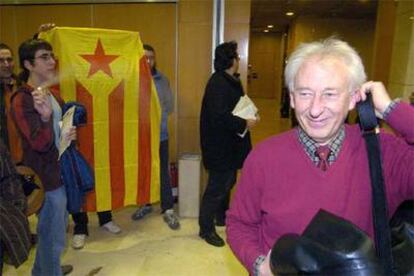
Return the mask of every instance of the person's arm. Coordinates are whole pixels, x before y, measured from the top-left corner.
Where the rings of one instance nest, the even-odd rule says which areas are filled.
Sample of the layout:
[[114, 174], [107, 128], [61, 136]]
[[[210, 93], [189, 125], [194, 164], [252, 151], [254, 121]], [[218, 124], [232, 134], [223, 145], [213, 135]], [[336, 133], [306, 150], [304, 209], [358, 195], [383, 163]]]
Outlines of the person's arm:
[[56, 24], [54, 23], [43, 23], [45, 24], [41, 24], [38, 29], [38, 33], [37, 31], [33, 36], [34, 39], [38, 39], [39, 35], [41, 32], [45, 32], [50, 30], [54, 28], [55, 26], [56, 28]]
[[226, 129], [236, 134], [242, 134], [246, 130], [247, 126], [247, 121], [243, 119], [232, 114], [232, 110], [228, 106], [228, 97], [227, 90], [230, 88], [225, 85], [218, 83], [209, 84], [206, 90], [206, 94], [208, 95], [208, 108], [210, 111], [211, 116], [209, 118], [211, 125]]
[[[49, 110], [44, 113], [43, 116], [35, 109], [33, 98], [30, 94], [24, 93], [17, 93], [12, 99], [12, 115], [17, 127], [23, 135], [23, 136], [28, 142], [33, 150], [41, 152], [45, 152], [54, 146], [54, 136], [51, 116], [51, 111]], [[49, 113], [49, 118], [47, 121], [47, 113]], [[43, 105], [43, 109], [49, 109]]]
[[390, 127], [392, 127], [397, 133], [403, 137], [408, 144], [414, 144], [414, 128], [412, 127], [414, 124], [414, 108], [407, 103], [396, 101], [392, 101], [383, 84], [379, 82], [370, 81], [363, 84], [357, 94], [357, 102], [362, 101], [366, 99], [366, 93], [371, 93], [376, 114], [380, 118], [384, 119]]
[[263, 167], [259, 159], [255, 158], [254, 155], [249, 155], [244, 164], [241, 176], [236, 188], [236, 191], [233, 197], [229, 211], [227, 213], [226, 226], [227, 239], [230, 246], [234, 253], [243, 264], [249, 271], [252, 276], [255, 272], [254, 264], [260, 256], [266, 256], [268, 252], [264, 252], [260, 245], [260, 233], [262, 225], [261, 210], [262, 186], [264, 179], [262, 172]]
[[[377, 115], [378, 113], [394, 131], [398, 137], [381, 132], [380, 140], [385, 183], [396, 183], [396, 186], [389, 187], [391, 194], [396, 196], [401, 199], [414, 199], [414, 171], [413, 167], [414, 161], [414, 108], [407, 103], [398, 101], [392, 101], [382, 83], [378, 82], [367, 82], [361, 88], [362, 91], [371, 91], [374, 105]], [[364, 99], [364, 95], [362, 95], [361, 99]]]

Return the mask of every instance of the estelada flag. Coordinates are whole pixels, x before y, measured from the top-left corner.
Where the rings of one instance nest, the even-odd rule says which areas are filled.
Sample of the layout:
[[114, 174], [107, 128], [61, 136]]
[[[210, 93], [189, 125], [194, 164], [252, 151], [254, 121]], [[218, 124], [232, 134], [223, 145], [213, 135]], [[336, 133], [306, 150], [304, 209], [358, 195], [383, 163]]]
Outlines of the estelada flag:
[[157, 93], [138, 33], [127, 31], [102, 29], [58, 27], [39, 35], [51, 43], [59, 64], [59, 84], [61, 96], [67, 101], [78, 101], [87, 108], [88, 124], [78, 128], [79, 149], [93, 169], [95, 176], [95, 191], [88, 194], [85, 209], [89, 211], [102, 211], [115, 209], [128, 205], [151, 203], [159, 200], [160, 194], [159, 148], [160, 122], [161, 116]]

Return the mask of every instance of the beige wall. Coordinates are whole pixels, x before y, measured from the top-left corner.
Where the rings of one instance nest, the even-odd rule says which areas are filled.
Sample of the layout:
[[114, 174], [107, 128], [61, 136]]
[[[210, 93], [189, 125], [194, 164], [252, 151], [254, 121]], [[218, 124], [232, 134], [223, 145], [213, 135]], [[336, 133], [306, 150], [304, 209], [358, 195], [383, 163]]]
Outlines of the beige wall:
[[360, 54], [363, 60], [367, 74], [370, 78], [372, 75], [371, 70], [373, 54], [375, 26], [375, 20], [367, 19], [368, 20], [338, 19], [320, 19], [309, 17], [302, 17], [297, 19], [291, 30], [291, 34], [288, 49], [292, 49], [302, 42], [308, 42], [323, 39], [333, 35], [350, 43]]
[[205, 85], [211, 73], [211, 56], [212, 34], [212, 22], [213, 2], [209, 0], [205, 1], [183, 0], [179, 2], [178, 33], [178, 114], [177, 126], [178, 134], [178, 153], [193, 152], [200, 153], [199, 140], [199, 116], [202, 98]]
[[[141, 3], [131, 3], [129, 4], [88, 4], [66, 5], [30, 5], [0, 6], [0, 41], [6, 43], [16, 52], [18, 47], [21, 42], [33, 36], [40, 24], [48, 22], [53, 22], [60, 26], [105, 28], [135, 31], [139, 32], [143, 42], [153, 45], [156, 50], [158, 67], [169, 79], [174, 93], [176, 93], [176, 13], [177, 5], [173, 3], [159, 3], [155, 4]], [[176, 137], [175, 124], [177, 112], [170, 119], [170, 155], [173, 161], [176, 157]], [[18, 65], [16, 58], [16, 72]]]
[[389, 82], [388, 83], [389, 92], [392, 97], [401, 97], [408, 100], [411, 94], [414, 93], [414, 20], [409, 18], [414, 17], [414, 1], [399, 1], [397, 4], [395, 31], [393, 43]]
[[241, 80], [245, 89], [247, 86], [247, 68], [249, 48], [250, 19], [250, 0], [246, 0], [242, 1], [238, 0], [225, 0], [225, 16], [224, 39], [225, 41], [229, 41], [233, 40], [237, 41], [238, 45], [238, 50], [241, 57], [239, 67], [239, 71]]
[[397, 2], [393, 1], [380, 1], [378, 4], [376, 24], [374, 51], [372, 70], [372, 79], [374, 80], [383, 82], [386, 87], [388, 84], [389, 74], [390, 70], [394, 33], [396, 16]]

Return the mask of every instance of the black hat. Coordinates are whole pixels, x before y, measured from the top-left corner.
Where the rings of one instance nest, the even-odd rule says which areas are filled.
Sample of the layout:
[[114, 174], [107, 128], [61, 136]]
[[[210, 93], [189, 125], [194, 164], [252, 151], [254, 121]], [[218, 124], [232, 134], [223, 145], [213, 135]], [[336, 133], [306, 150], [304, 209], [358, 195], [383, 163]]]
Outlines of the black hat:
[[306, 274], [315, 275], [365, 276], [372, 275], [384, 275], [382, 268], [376, 255], [373, 243], [368, 235], [350, 222], [342, 218], [336, 216], [324, 210], [320, 210], [314, 217], [303, 233], [302, 235], [292, 234], [283, 235], [275, 244], [272, 249], [270, 262], [272, 273], [279, 275], [302, 275]]

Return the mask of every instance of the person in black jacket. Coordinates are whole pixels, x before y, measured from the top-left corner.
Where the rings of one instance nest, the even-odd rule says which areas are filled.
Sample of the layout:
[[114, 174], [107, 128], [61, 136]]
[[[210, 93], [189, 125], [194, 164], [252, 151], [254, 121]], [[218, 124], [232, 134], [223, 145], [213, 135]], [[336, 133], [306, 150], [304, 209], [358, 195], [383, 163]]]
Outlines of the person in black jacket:
[[198, 235], [211, 245], [219, 247], [225, 244], [222, 238], [216, 233], [214, 220], [218, 226], [225, 226], [225, 213], [228, 208], [230, 191], [236, 181], [237, 170], [241, 168], [245, 159], [251, 148], [249, 129], [256, 124], [256, 120], [245, 120], [232, 114], [233, 109], [244, 94], [241, 82], [238, 75], [239, 58], [236, 42], [232, 41], [223, 43], [216, 47], [214, 65], [215, 71], [208, 81], [203, 99], [200, 120], [200, 134], [203, 163], [208, 172], [208, 183], [204, 193], [200, 209], [199, 220], [200, 231]]

